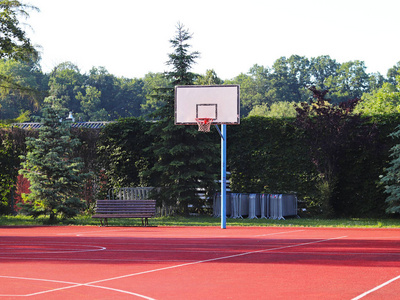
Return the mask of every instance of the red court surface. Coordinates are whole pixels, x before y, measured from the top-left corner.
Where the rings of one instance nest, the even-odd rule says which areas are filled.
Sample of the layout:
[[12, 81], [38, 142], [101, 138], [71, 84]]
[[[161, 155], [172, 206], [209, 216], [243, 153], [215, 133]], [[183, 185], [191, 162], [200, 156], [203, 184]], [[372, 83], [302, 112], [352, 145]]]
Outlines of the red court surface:
[[62, 227], [0, 227], [0, 299], [175, 299], [393, 299], [400, 299], [400, 229], [342, 229], [286, 227], [230, 227], [223, 229], [216, 227], [112, 227], [66, 226]]

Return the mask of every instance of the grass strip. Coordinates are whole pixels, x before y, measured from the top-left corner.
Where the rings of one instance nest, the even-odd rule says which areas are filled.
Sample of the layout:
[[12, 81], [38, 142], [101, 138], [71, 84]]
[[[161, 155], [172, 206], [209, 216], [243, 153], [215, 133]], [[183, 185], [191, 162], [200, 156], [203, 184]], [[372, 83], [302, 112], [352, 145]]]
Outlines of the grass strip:
[[[337, 219], [297, 218], [287, 218], [284, 220], [262, 219], [235, 219], [227, 218], [227, 226], [264, 226], [287, 227], [323, 227], [358, 228], [400, 228], [400, 218], [377, 219], [359, 218]], [[40, 217], [36, 219], [26, 216], [19, 215], [17, 216], [0, 216], [0, 226], [30, 226], [53, 225], [70, 225], [93, 226], [100, 226], [100, 219], [93, 219], [89, 216], [79, 216], [73, 219], [68, 219], [64, 220], [60, 219], [50, 225], [48, 217]], [[169, 217], [159, 217], [149, 219], [149, 226], [220, 226], [221, 222], [219, 218], [208, 216], [192, 216], [188, 217], [178, 216], [171, 216]], [[109, 226], [141, 226], [141, 219], [109, 219]]]

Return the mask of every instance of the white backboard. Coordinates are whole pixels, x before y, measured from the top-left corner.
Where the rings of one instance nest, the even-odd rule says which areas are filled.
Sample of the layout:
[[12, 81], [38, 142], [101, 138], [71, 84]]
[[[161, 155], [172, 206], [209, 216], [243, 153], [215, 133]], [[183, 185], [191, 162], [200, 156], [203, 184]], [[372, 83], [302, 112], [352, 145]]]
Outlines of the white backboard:
[[238, 85], [216, 85], [210, 86], [189, 85], [185, 86], [175, 86], [175, 124], [180, 125], [197, 125], [196, 118], [213, 118], [212, 124], [240, 124], [240, 89]]

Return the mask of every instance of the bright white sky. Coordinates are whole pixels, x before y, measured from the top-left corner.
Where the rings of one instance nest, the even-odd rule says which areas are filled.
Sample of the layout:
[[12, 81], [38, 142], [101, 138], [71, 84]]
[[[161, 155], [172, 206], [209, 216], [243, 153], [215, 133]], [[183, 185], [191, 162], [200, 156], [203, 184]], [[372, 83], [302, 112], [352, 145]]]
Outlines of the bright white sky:
[[26, 0], [31, 4], [39, 8], [41, 12], [31, 12], [27, 23], [32, 26], [33, 31], [27, 29], [33, 43], [41, 46], [42, 60], [41, 64], [44, 72], [48, 72], [60, 62], [70, 61], [79, 67], [82, 73], [89, 71], [94, 66], [103, 66], [112, 74], [129, 78], [140, 78], [149, 72], [163, 72], [169, 70], [165, 63], [172, 50], [169, 40], [175, 36], [177, 22], [182, 23], [193, 35], [191, 41], [192, 51], [199, 51], [201, 55], [191, 71], [205, 75], [207, 69], [213, 69], [221, 79], [230, 79], [242, 73], [246, 73], [255, 64], [271, 67], [276, 59], [282, 56], [288, 57], [295, 54], [310, 58], [322, 55], [327, 55], [341, 63], [353, 60], [365, 61], [368, 73], [379, 72], [383, 75], [400, 60], [400, 0], [228, 0], [69, 0]]

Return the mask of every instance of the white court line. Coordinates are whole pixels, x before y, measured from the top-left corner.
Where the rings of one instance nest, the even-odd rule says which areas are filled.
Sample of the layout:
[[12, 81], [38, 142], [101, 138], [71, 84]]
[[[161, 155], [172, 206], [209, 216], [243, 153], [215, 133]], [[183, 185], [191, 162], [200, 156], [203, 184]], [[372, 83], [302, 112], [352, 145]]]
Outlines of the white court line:
[[[66, 249], [68, 250], [54, 248], [46, 250], [45, 248], [36, 248], [40, 250], [30, 251], [26, 251], [25, 252], [26, 248], [20, 249], [13, 247], [16, 246], [28, 246], [32, 249], [36, 246], [56, 246], [61, 243], [40, 243], [34, 244], [30, 243], [20, 244], [2, 243], [0, 246], [0, 250], [10, 250], [15, 251], [9, 254], [14, 255], [37, 254], [46, 254], [55, 253], [59, 254], [66, 253], [77, 253], [94, 252], [106, 250], [107, 248], [102, 246], [90, 245], [80, 245], [65, 243], [66, 245], [75, 247], [77, 246], [82, 247], [93, 248], [95, 249]], [[4, 247], [8, 245], [10, 247]]]
[[258, 235], [254, 235], [253, 237], [258, 237], [265, 236], [276, 235], [288, 233], [299, 232], [306, 231], [304, 230], [295, 230], [291, 231], [287, 231], [283, 232], [273, 233]]
[[399, 279], [400, 279], [400, 275], [396, 277], [391, 279], [380, 285], [360, 295], [354, 298], [351, 299], [353, 300], [358, 300], [368, 295], [369, 294], [374, 292]]
[[334, 240], [344, 238], [348, 236], [337, 237], [309, 242], [278, 247], [247, 252], [226, 256], [215, 258], [198, 261], [191, 262], [177, 265], [149, 270], [136, 273], [128, 274], [120, 276], [104, 279], [90, 282], [85, 284], [79, 284], [72, 286], [49, 290], [41, 292], [39, 294], [43, 294], [66, 289], [83, 286], [94, 286], [94, 284], [120, 279], [152, 273], [167, 270], [188, 266], [209, 262], [221, 260], [243, 256], [259, 253], [266, 252], [283, 249], [297, 247]]
[[[85, 237], [90, 237], [91, 234], [102, 233], [102, 234], [112, 232], [126, 232], [129, 230], [119, 229], [114, 229], [116, 230], [111, 230], [103, 231], [105, 230], [91, 231], [87, 231], [72, 233], [61, 233], [55, 234], [61, 236], [68, 235], [77, 236], [79, 237], [83, 235], [88, 234], [89, 235]], [[287, 231], [283, 232], [266, 234], [258, 235], [253, 235], [254, 237], [281, 234], [295, 232], [299, 232], [304, 231], [306, 230], [295, 230], [291, 231]], [[231, 236], [224, 235], [220, 235], [222, 236], [213, 236], [213, 238], [220, 238], [224, 237], [228, 238]], [[203, 236], [210, 237], [207, 235], [197, 235], [194, 237], [199, 237]], [[139, 232], [135, 231], [135, 233], [140, 233], [147, 234], [147, 230], [146, 232]], [[133, 238], [141, 238], [140, 236], [136, 236]], [[163, 235], [163, 238], [169, 236], [167, 235]], [[234, 237], [230, 237], [232, 238], [234, 238]]]
[[62, 236], [66, 235], [73, 236], [81, 236], [83, 234], [100, 233], [118, 232], [124, 232], [127, 230], [120, 229], [116, 229], [114, 230], [106, 230], [91, 231], [87, 231], [72, 233], [71, 232], [65, 233], [58, 233], [55, 235]]
[[226, 256], [215, 258], [198, 261], [183, 264], [172, 266], [161, 268], [135, 273], [124, 275], [97, 281], [93, 282], [90, 282], [90, 284], [108, 281], [130, 277], [145, 274], [166, 270], [187, 266], [192, 265], [208, 262], [216, 261], [243, 256], [259, 253], [266, 252], [283, 249], [288, 248], [298, 247], [306, 245], [324, 242], [347, 237], [348, 236], [343, 236], [327, 239], [304, 243], [278, 247], [247, 252]]
[[[104, 279], [81, 284], [75, 284], [71, 286], [48, 290], [32, 294], [33, 295], [43, 294], [82, 286], [90, 286], [102, 288], [107, 288], [105, 287], [98, 286], [94, 284], [120, 279], [152, 273], [167, 270], [204, 263], [221, 260], [254, 254], [284, 249], [297, 247], [334, 240], [344, 238], [348, 236], [340, 236], [342, 237], [337, 237], [309, 242], [290, 245], [284, 246], [247, 252], [209, 259], [191, 262], [177, 265], [149, 270], [141, 272], [128, 274], [120, 276]], [[146, 297], [145, 296], [133, 293], [134, 295]], [[153, 299], [148, 297], [144, 299]], [[131, 293], [126, 291], [121, 291], [124, 292]]]
[[[98, 261], [103, 262], [166, 262], [191, 262], [194, 260], [188, 259], [168, 259], [170, 260], [162, 259], [127, 259], [113, 259], [107, 258], [103, 259], [97, 258], [56, 258], [18, 257], [0, 256], [0, 259], [17, 260], [29, 260], [33, 259], [47, 261], [45, 260], [58, 261], [85, 261], [94, 262]], [[320, 252], [302, 251], [291, 252], [287, 251], [276, 251], [275, 254], [304, 255], [325, 255], [350, 256], [400, 256], [400, 253], [386, 252], [388, 253], [361, 252], [344, 252], [346, 253], [340, 251], [336, 252], [331, 251], [327, 252], [319, 251]], [[206, 250], [197, 251], [195, 250], [107, 250], [110, 252], [120, 252], [124, 251], [141, 252], [158, 252], [191, 253], [211, 253], [211, 252], [215, 254], [219, 252], [239, 252], [232, 250], [219, 251], [213, 250], [212, 251]]]
[[[53, 280], [46, 279], [30, 278], [24, 277], [6, 276], [2, 276], [0, 275], [1, 278], [15, 279], [26, 280], [36, 281], [57, 283], [68, 284], [72, 285], [71, 287], [75, 287], [84, 286], [109, 290], [140, 297], [144, 299], [151, 300], [156, 300], [153, 298], [149, 297], [136, 293], [114, 288], [107, 287], [88, 284], [81, 284], [72, 282]], [[10, 295], [0, 294], [0, 297], [26, 297], [38, 295], [49, 292], [50, 291], [41, 291], [43, 292], [38, 292], [29, 294], [17, 295]], [[52, 291], [62, 290], [70, 287], [64, 287], [60, 288], [51, 290]]]

